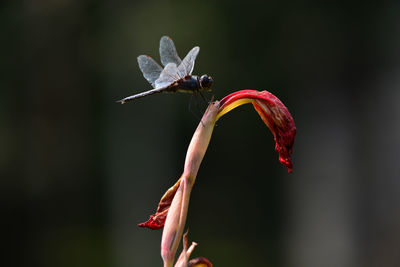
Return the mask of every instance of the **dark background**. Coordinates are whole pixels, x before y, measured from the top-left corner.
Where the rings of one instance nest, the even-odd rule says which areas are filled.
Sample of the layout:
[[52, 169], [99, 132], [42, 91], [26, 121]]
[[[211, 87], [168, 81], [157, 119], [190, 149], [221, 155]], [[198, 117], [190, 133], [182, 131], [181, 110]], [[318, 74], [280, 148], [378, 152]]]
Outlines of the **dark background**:
[[281, 1], [185, 1], [38, 0], [34, 1], [12, 1], [0, 3], [0, 67], [0, 161], [2, 220], [1, 235], [5, 266], [117, 266], [161, 266], [160, 248], [161, 232], [136, 227], [154, 212], [160, 197], [181, 175], [186, 149], [199, 120], [188, 110], [189, 94], [156, 95], [124, 105], [115, 104], [115, 100], [151, 88], [139, 71], [135, 57], [147, 53], [158, 61], [159, 38], [163, 35], [172, 36], [181, 58], [195, 45], [202, 47], [193, 73], [214, 76], [213, 96], [219, 99], [231, 92], [243, 89], [268, 90], [280, 98], [293, 115], [298, 131], [294, 148], [294, 171], [291, 175], [279, 164], [272, 135], [250, 105], [240, 107], [222, 118], [216, 127], [192, 193], [187, 224], [190, 239], [199, 243], [193, 256], [206, 256], [217, 266], [302, 266], [306, 267], [400, 266], [400, 162], [398, 154], [400, 145], [400, 1], [353, 2]]

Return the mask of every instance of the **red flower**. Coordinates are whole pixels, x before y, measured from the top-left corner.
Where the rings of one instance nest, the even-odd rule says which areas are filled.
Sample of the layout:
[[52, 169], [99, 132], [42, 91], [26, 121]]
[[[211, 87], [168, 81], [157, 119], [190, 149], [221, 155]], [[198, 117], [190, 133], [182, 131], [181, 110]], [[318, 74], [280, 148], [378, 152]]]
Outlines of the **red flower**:
[[[213, 105], [213, 110], [218, 105], [218, 113], [214, 112], [208, 112], [210, 107], [206, 112], [201, 122], [198, 127], [189, 147], [185, 163], [185, 169], [184, 173], [177, 183], [166, 192], [159, 203], [156, 213], [150, 216], [149, 220], [137, 226], [153, 229], [159, 229], [163, 227], [171, 204], [176, 192], [180, 186], [181, 178], [186, 175], [187, 176], [195, 177], [209, 142], [215, 122], [226, 113], [239, 106], [248, 103], [252, 103], [254, 107], [264, 122], [273, 134], [276, 144], [275, 149], [279, 154], [279, 161], [288, 168], [288, 172], [292, 172], [293, 165], [291, 159], [292, 149], [296, 132], [294, 121], [289, 111], [277, 97], [267, 91], [246, 90], [242, 90], [233, 93], [223, 98], [219, 103], [216, 101]], [[197, 157], [199, 153], [202, 157]], [[208, 123], [204, 125], [203, 121]]]
[[[243, 90], [231, 94], [225, 97], [219, 102], [210, 103], [210, 104], [196, 130], [191, 141], [186, 155], [184, 171], [180, 179], [164, 195], [159, 203], [156, 214], [150, 216], [150, 218], [147, 222], [139, 224], [140, 227], [147, 227], [153, 229], [159, 229], [164, 227], [161, 245], [161, 254], [164, 262], [164, 266], [172, 266], [179, 243], [182, 236], [186, 220], [191, 191], [196, 179], [197, 173], [208, 146], [216, 121], [225, 114], [231, 110], [245, 103], [252, 103], [254, 107], [264, 122], [274, 135], [276, 145], [275, 149], [279, 154], [279, 161], [288, 168], [288, 172], [292, 172], [292, 163], [291, 159], [292, 149], [296, 132], [296, 128], [292, 117], [287, 109], [277, 97], [267, 91]], [[184, 248], [177, 262], [176, 267], [185, 266], [213, 266], [206, 258], [199, 258], [189, 261], [190, 255], [196, 245], [194, 241], [188, 249], [186, 234], [184, 237]]]

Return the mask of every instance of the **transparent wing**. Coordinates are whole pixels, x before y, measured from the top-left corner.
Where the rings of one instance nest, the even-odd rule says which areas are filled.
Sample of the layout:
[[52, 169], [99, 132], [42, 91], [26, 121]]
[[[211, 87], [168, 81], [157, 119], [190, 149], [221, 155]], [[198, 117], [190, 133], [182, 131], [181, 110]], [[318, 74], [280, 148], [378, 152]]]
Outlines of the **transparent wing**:
[[142, 55], [137, 58], [139, 67], [147, 81], [154, 87], [155, 87], [155, 82], [159, 77], [162, 71], [162, 67], [154, 60], [149, 56], [145, 55]]
[[172, 39], [171, 38], [167, 36], [163, 36], [160, 41], [160, 47], [159, 49], [161, 61], [164, 66], [165, 66], [169, 63], [175, 63], [178, 67], [181, 63], [181, 60], [178, 55], [174, 44]]
[[182, 78], [192, 73], [194, 67], [194, 63], [197, 56], [199, 52], [200, 48], [197, 46], [190, 50], [189, 52], [178, 67], [178, 75]]
[[180, 79], [180, 76], [178, 74], [178, 69], [175, 63], [168, 63], [162, 71], [159, 77], [155, 82], [155, 87], [156, 89], [166, 87], [178, 80]]

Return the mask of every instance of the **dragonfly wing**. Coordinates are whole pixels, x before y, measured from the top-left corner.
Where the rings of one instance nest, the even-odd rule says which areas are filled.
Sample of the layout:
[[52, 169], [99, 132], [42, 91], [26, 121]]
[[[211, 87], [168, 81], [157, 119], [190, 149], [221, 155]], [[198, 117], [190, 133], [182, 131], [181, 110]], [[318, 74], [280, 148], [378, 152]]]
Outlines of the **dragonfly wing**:
[[162, 71], [162, 67], [153, 59], [149, 56], [145, 55], [142, 55], [137, 58], [140, 70], [142, 71], [143, 75], [150, 84], [155, 88], [155, 82], [159, 77]]
[[178, 74], [178, 69], [175, 63], [168, 63], [162, 71], [159, 77], [155, 82], [155, 88], [162, 88], [167, 87], [176, 81], [180, 79], [180, 77]]
[[191, 74], [193, 70], [195, 60], [199, 52], [200, 48], [197, 46], [190, 50], [189, 52], [178, 67], [178, 73], [181, 78]]
[[181, 63], [181, 60], [178, 55], [174, 44], [172, 39], [171, 38], [167, 36], [163, 36], [160, 41], [160, 47], [159, 49], [161, 61], [164, 66], [165, 66], [169, 63], [175, 63], [178, 67]]

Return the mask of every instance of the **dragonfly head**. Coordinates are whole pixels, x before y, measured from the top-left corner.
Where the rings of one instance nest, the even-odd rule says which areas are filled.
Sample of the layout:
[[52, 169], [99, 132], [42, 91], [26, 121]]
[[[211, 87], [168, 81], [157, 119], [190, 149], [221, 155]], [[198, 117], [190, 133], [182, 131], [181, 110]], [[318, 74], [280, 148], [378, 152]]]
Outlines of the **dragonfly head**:
[[207, 75], [202, 75], [200, 78], [200, 85], [203, 90], [207, 91], [211, 91], [211, 88], [213, 81], [212, 77]]

